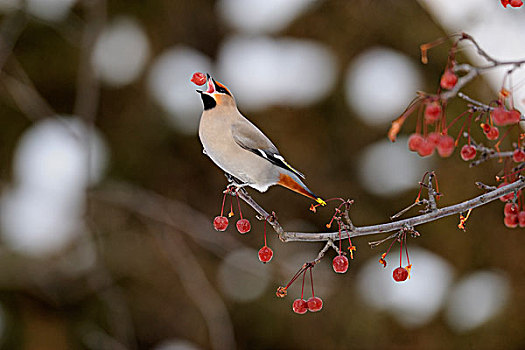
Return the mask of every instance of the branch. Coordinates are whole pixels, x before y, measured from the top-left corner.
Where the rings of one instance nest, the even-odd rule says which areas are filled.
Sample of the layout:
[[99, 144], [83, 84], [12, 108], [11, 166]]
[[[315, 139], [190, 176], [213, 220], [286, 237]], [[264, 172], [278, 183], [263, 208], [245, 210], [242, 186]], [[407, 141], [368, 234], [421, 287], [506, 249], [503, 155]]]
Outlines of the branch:
[[[464, 202], [435, 210], [427, 213], [402, 220], [376, 225], [357, 227], [345, 232], [341, 235], [341, 239], [347, 238], [385, 233], [400, 230], [407, 227], [412, 227], [437, 220], [449, 216], [463, 213], [496, 200], [505, 195], [525, 188], [525, 180], [521, 176], [517, 181], [488, 192]], [[276, 230], [280, 238], [284, 242], [299, 241], [307, 242], [330, 241], [335, 241], [339, 240], [339, 232], [332, 232], [324, 233], [318, 232], [314, 233], [296, 232], [285, 232], [277, 221], [271, 227], [277, 226], [282, 232]], [[239, 191], [239, 198], [243, 200], [255, 210], [260, 215], [265, 217], [269, 214], [261, 207], [244, 191]]]
[[466, 72], [466, 74], [459, 78], [454, 88], [445, 92], [440, 94], [441, 100], [447, 100], [458, 95], [459, 92], [465, 85], [485, 71], [501, 66], [512, 66], [511, 71], [525, 64], [525, 60], [509, 61], [503, 61], [496, 59], [483, 50], [474, 38], [465, 33], [461, 33], [461, 37], [459, 41], [468, 40], [475, 46], [477, 53], [490, 63], [489, 65], [481, 67], [477, 67], [464, 63], [460, 65], [456, 65], [453, 70], [456, 72]]

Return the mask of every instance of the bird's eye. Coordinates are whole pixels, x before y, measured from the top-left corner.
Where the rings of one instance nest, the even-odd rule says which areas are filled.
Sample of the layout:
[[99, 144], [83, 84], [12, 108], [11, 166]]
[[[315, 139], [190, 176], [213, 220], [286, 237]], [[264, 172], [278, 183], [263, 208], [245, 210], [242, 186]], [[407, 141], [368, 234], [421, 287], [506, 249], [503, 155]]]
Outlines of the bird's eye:
[[221, 86], [217, 85], [216, 90], [217, 92], [226, 94], [231, 96], [230, 92], [225, 88]]

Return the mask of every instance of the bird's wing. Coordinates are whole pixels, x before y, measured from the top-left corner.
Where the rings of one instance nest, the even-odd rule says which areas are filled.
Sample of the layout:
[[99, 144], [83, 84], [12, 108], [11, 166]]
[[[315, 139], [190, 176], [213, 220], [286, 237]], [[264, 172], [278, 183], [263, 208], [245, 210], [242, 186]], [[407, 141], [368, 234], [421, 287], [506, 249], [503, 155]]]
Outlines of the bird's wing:
[[287, 170], [289, 170], [301, 177], [301, 178], [305, 178], [305, 176], [288, 164], [275, 146], [257, 127], [247, 120], [242, 120], [232, 124], [231, 131], [235, 142], [241, 147], [267, 160], [273, 164]]

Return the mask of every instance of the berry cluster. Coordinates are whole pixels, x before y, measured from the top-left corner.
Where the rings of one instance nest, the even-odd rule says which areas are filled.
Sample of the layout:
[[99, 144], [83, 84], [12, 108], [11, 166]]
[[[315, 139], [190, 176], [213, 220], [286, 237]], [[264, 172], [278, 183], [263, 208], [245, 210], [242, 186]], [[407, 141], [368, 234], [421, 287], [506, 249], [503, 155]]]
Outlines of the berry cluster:
[[[281, 298], [285, 297], [287, 294], [287, 290], [295, 281], [298, 277], [302, 275], [302, 284], [301, 297], [293, 301], [292, 305], [292, 309], [295, 313], [300, 314], [304, 314], [308, 311], [312, 312], [316, 312], [321, 310], [323, 306], [323, 302], [321, 298], [315, 296], [314, 291], [313, 275], [312, 270], [314, 266], [314, 261], [309, 263], [305, 263], [301, 268], [292, 278], [288, 284], [284, 287], [280, 286], [277, 290], [276, 295]], [[306, 300], [304, 298], [304, 292], [305, 276], [308, 271], [310, 272], [310, 278], [312, 294], [312, 297]]]
[[[239, 233], [244, 234], [251, 230], [251, 225], [249, 221], [243, 217], [239, 199], [237, 193], [233, 189], [229, 187], [224, 192], [220, 215], [215, 217], [213, 221], [213, 225], [216, 231], [225, 231], [227, 228], [229, 223], [227, 217], [223, 215], [224, 213], [224, 208], [226, 197], [228, 194], [232, 195], [230, 203], [230, 210], [228, 217], [234, 216], [233, 207], [233, 196], [237, 197], [238, 208], [239, 206], [240, 219], [236, 222], [236, 227]], [[264, 219], [264, 245], [258, 252], [258, 256], [259, 260], [263, 263], [267, 263], [271, 261], [273, 257], [273, 251], [267, 244], [266, 227], [267, 221], [273, 217], [269, 216]]]
[[521, 7], [523, 4], [522, 0], [501, 0], [501, 4], [506, 8], [508, 4], [509, 5], [516, 8]]
[[[239, 200], [237, 195], [235, 195], [232, 189], [228, 188], [224, 193], [223, 198], [221, 209], [221, 214], [215, 217], [213, 221], [213, 225], [216, 231], [225, 231], [227, 228], [229, 223], [228, 218], [224, 216], [224, 207], [226, 196], [227, 194], [231, 194], [237, 198], [238, 208], [239, 206], [240, 219], [236, 223], [236, 227], [239, 233], [244, 234], [251, 230], [251, 225], [249, 221], [243, 217], [241, 208]], [[228, 217], [234, 216], [233, 205], [233, 196], [230, 202], [230, 211]]]
[[[506, 227], [511, 228], [515, 228], [519, 225], [521, 228], [525, 227], [525, 201], [523, 200], [522, 191], [518, 191], [516, 192], [512, 192], [504, 196], [500, 197], [501, 201], [505, 202], [504, 209], [504, 223]], [[507, 179], [510, 179], [510, 183], [516, 180], [513, 174], [509, 174], [505, 176], [506, 180], [497, 187], [501, 187], [508, 184]]]

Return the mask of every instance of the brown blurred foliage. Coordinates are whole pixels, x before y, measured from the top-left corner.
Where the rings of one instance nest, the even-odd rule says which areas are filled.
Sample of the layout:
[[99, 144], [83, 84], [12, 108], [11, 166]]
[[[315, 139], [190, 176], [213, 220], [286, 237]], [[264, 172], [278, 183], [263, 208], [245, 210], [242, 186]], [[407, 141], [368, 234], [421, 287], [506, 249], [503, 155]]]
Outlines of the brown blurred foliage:
[[[273, 273], [271, 287], [257, 300], [246, 303], [230, 301], [217, 287], [217, 268], [228, 252], [240, 247], [260, 248], [262, 225], [252, 218], [253, 233], [242, 237], [231, 229], [224, 233], [211, 231], [211, 221], [218, 211], [226, 178], [203, 154], [197, 135], [184, 135], [169, 127], [165, 115], [146, 92], [145, 73], [139, 81], [120, 90], [100, 86], [94, 122], [108, 143], [112, 158], [104, 181], [90, 192], [87, 219], [90, 236], [83, 238], [58, 255], [35, 260], [3, 249], [0, 255], [0, 300], [7, 316], [2, 345], [6, 349], [150, 349], [167, 339], [184, 338], [204, 348], [235, 346], [242, 349], [318, 349], [349, 348], [365, 349], [522, 348], [525, 342], [522, 330], [525, 299], [520, 291], [525, 282], [520, 231], [508, 231], [503, 227], [501, 205], [494, 203], [473, 212], [466, 234], [456, 229], [456, 217], [423, 226], [421, 238], [411, 244], [423, 246], [447, 259], [460, 274], [479, 268], [503, 269], [512, 282], [511, 304], [503, 315], [470, 333], [459, 335], [450, 330], [440, 316], [425, 326], [411, 330], [404, 329], [391, 318], [368, 307], [359, 299], [354, 282], [361, 262], [380, 253], [367, 247], [365, 239], [356, 240], [357, 256], [346, 275], [337, 277], [336, 290], [326, 301], [322, 312], [301, 317], [291, 312], [292, 296], [278, 301], [273, 289], [291, 277], [283, 272]], [[357, 225], [383, 222], [414, 199], [417, 189], [396, 198], [380, 198], [367, 193], [357, 180], [357, 159], [363, 147], [386, 137], [386, 131], [365, 125], [345, 106], [342, 78], [328, 98], [309, 108], [271, 107], [249, 117], [279, 145], [282, 152], [307, 174], [310, 187], [325, 197], [343, 196], [355, 199], [353, 218]], [[375, 45], [392, 46], [419, 61], [419, 45], [446, 34], [415, 1], [354, 1], [328, 0], [319, 2], [280, 34], [322, 42], [335, 53], [341, 72], [362, 50]], [[51, 109], [57, 113], [72, 114], [78, 95], [77, 81], [82, 58], [81, 38], [92, 1], [79, 1], [66, 21], [52, 24], [25, 17], [24, 24], [2, 71], [15, 76], [17, 61]], [[216, 16], [214, 1], [152, 0], [108, 0], [103, 5], [108, 19], [123, 14], [133, 16], [143, 25], [151, 43], [153, 57], [174, 44], [184, 43], [214, 58], [221, 41], [233, 31]], [[37, 108], [32, 115], [22, 110], [7, 91], [5, 76], [0, 80], [0, 179], [4, 188], [11, 181], [13, 154], [20, 136], [38, 119], [50, 117]], [[499, 166], [490, 163], [472, 171], [456, 157], [435, 162], [443, 196], [440, 205], [451, 204], [476, 195], [475, 180], [490, 183]], [[286, 229], [323, 229], [329, 212], [309, 213], [309, 201], [281, 188], [273, 188], [264, 194], [250, 192], [263, 207], [277, 212]], [[80, 274], [68, 274], [63, 267], [76, 249], [87, 242], [96, 246], [97, 260], [93, 268]], [[446, 63], [446, 50], [435, 49], [423, 72], [432, 92]], [[279, 248], [282, 255], [306, 249], [315, 250], [305, 244], [288, 243], [296, 246]], [[227, 337], [230, 321], [236, 345], [219, 337]], [[485, 95], [489, 90], [479, 81], [475, 93]], [[279, 267], [279, 254], [272, 263]], [[218, 333], [210, 337], [210, 327]], [[254, 215], [247, 208], [244, 215]], [[462, 105], [450, 106], [459, 111]]]

